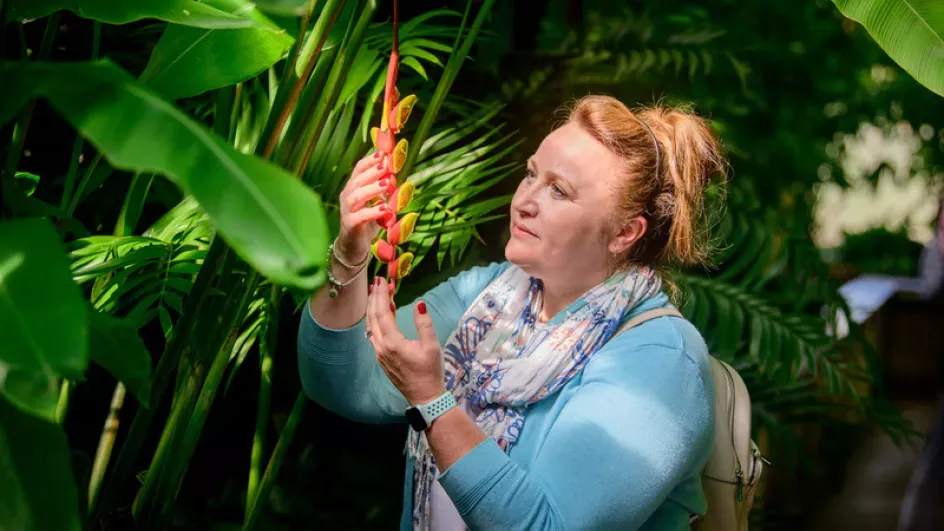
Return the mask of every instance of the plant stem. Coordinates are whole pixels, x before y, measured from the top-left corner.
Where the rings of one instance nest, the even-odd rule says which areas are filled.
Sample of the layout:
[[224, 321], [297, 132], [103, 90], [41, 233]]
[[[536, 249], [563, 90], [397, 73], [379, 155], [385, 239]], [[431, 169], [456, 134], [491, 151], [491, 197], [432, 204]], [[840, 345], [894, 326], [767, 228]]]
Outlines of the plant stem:
[[56, 422], [61, 425], [64, 421], [68, 411], [71, 395], [71, 391], [75, 383], [67, 379], [63, 379], [56, 411]]
[[206, 363], [198, 362], [190, 373], [181, 395], [172, 409], [163, 431], [153, 458], [148, 468], [146, 479], [132, 506], [132, 513], [136, 522], [146, 529], [149, 518], [152, 499], [161, 480], [161, 475], [166, 473], [164, 461], [176, 453], [177, 433], [181, 425], [189, 419], [193, 404], [202, 386], [207, 373]]
[[[79, 159], [84, 142], [84, 138], [80, 132], [77, 132], [73, 147], [72, 155], [68, 172], [65, 179], [63, 192], [60, 203], [60, 209], [64, 209], [70, 204], [73, 191], [73, 187], [77, 173], [79, 164]], [[99, 55], [100, 44], [101, 24], [99, 21], [94, 21], [91, 57], [94, 61]]]
[[114, 468], [97, 503], [92, 509], [93, 521], [98, 519], [109, 502], [117, 496], [123, 482], [129, 475], [146, 437], [154, 413], [162, 399], [170, 377], [173, 373], [182, 352], [188, 346], [190, 339], [190, 331], [206, 300], [210, 283], [217, 272], [220, 262], [230, 251], [221, 238], [215, 237], [209, 249], [178, 321], [174, 327], [168, 342], [152, 377], [151, 408], [139, 408], [132, 423], [127, 438], [123, 444]]
[[[364, 5], [356, 25], [349, 36], [342, 45], [336, 57], [323, 92], [320, 96], [313, 118], [304, 128], [305, 134], [299, 137], [304, 139], [303, 144], [305, 148], [303, 155], [296, 161], [291, 171], [301, 178], [304, 174], [330, 112], [340, 92], [358, 50], [361, 45], [376, 6], [375, 0], [368, 0]], [[293, 157], [297, 154], [297, 150], [293, 149], [289, 156]]]
[[93, 465], [88, 490], [89, 501], [88, 506], [89, 510], [94, 506], [99, 494], [102, 482], [112, 451], [120, 423], [120, 411], [123, 405], [126, 393], [126, 387], [120, 382], [115, 387], [109, 413], [105, 422]]
[[249, 518], [251, 503], [257, 489], [263, 473], [263, 463], [270, 411], [271, 395], [271, 373], [273, 362], [273, 355], [276, 350], [278, 337], [279, 307], [282, 291], [278, 286], [272, 285], [271, 290], [265, 335], [260, 345], [260, 384], [256, 423], [251, 453], [249, 479], [247, 484], [246, 507], [246, 518]]
[[[483, 4], [476, 16], [460, 48], [454, 51], [449, 59], [429, 105], [425, 111], [416, 132], [409, 144], [414, 147], [408, 151], [407, 158], [399, 174], [404, 175], [409, 175], [416, 161], [417, 156], [421, 147], [428, 137], [435, 119], [473, 44], [493, 5], [496, 0], [484, 0]], [[465, 17], [462, 24], [464, 28]], [[468, 0], [470, 5], [472, 0]]]
[[274, 485], [276, 477], [299, 424], [307, 409], [309, 398], [301, 391], [297, 397], [292, 410], [284, 428], [274, 449], [256, 494], [251, 498], [251, 507], [243, 527], [243, 531], [250, 531], [256, 526]]
[[160, 505], [158, 513], [162, 521], [167, 522], [170, 510], [196, 448], [205, 422], [228, 365], [233, 346], [238, 336], [238, 329], [233, 328], [217, 353], [203, 383], [201, 391], [191, 415], [182, 439], [173, 454], [173, 458], [167, 464], [168, 470], [164, 471], [160, 482], [164, 486], [159, 497]]
[[[262, 158], [269, 158], [274, 150], [290, 114], [294, 110], [303, 87], [309, 80], [317, 62], [321, 51], [337, 18], [342, 10], [344, 4], [343, 0], [328, 0], [309, 38], [309, 42], [316, 42], [314, 48], [306, 64], [303, 74], [295, 79], [287, 93], [283, 92], [284, 86], [294, 70], [301, 46], [296, 46], [290, 59], [286, 64], [280, 85], [280, 93], [285, 94], [281, 100], [283, 104], [274, 124], [273, 129], [262, 153]], [[304, 32], [299, 34], [299, 43], [304, 35]], [[307, 16], [303, 23], [307, 24]], [[280, 94], [276, 94], [279, 100]]]

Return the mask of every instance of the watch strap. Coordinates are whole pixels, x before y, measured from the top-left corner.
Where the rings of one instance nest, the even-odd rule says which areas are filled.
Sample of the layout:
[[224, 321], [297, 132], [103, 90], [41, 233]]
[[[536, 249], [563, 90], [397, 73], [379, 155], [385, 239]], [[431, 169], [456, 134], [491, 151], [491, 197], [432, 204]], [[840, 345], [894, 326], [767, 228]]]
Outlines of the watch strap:
[[[423, 431], [429, 427], [433, 421], [458, 405], [451, 391], [447, 391], [432, 401], [425, 404], [420, 404], [412, 407], [407, 410], [407, 416], [410, 421], [412, 427], [417, 431]], [[418, 415], [410, 414], [415, 411]], [[419, 415], [420, 419], [416, 418]]]

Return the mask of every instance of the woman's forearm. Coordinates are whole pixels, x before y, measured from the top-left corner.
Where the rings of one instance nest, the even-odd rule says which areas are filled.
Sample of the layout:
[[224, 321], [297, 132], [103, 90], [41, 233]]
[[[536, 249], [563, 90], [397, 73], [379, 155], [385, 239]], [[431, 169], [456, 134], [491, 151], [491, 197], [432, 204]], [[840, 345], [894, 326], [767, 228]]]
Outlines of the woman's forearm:
[[[354, 281], [340, 289], [337, 297], [332, 299], [329, 294], [332, 285], [328, 282], [312, 295], [310, 302], [310, 308], [312, 315], [323, 327], [336, 330], [341, 330], [349, 328], [360, 322], [366, 313], [367, 301], [367, 267], [359, 273]], [[332, 275], [340, 282], [345, 282], [352, 278], [354, 271], [343, 266], [332, 255], [329, 265]], [[358, 255], [343, 248], [340, 239], [334, 251], [348, 264], [360, 264], [367, 256], [363, 253]]]
[[467, 414], [459, 408], [455, 407], [435, 420], [425, 433], [440, 473], [444, 472], [488, 437]]

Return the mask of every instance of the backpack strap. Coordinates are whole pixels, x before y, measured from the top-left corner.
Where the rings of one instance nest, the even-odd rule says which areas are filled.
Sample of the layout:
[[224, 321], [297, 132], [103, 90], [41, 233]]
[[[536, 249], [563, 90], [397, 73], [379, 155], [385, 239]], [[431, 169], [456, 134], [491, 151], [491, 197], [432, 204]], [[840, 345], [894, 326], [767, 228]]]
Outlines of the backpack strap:
[[656, 318], [667, 316], [672, 316], [682, 318], [682, 315], [676, 308], [669, 306], [670, 307], [657, 308], [643, 312], [631, 318], [617, 328], [616, 332], [611, 336], [610, 341], [618, 335], [630, 329]]

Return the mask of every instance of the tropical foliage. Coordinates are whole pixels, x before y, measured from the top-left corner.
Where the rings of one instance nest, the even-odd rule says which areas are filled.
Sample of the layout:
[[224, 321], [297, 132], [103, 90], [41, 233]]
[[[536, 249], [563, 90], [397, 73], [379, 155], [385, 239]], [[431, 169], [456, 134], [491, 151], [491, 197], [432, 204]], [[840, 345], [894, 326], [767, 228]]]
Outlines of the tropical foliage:
[[[207, 528], [224, 521], [243, 527], [388, 527], [400, 509], [400, 430], [356, 427], [329, 416], [300, 395], [292, 361], [297, 308], [306, 295], [325, 282], [326, 248], [336, 232], [337, 197], [354, 162], [371, 149], [371, 126], [381, 122], [388, 60], [393, 40], [394, 3], [371, 0], [142, 0], [134, 2], [5, 0], [1, 9], [0, 123], [5, 124], [0, 235], [0, 369], [0, 470], [8, 479], [0, 526], [15, 529], [71, 529], [116, 526]], [[878, 367], [858, 327], [842, 340], [831, 333], [844, 308], [826, 264], [810, 240], [812, 188], [826, 173], [841, 182], [841, 174], [823, 149], [832, 134], [881, 115], [944, 125], [939, 98], [904, 75], [876, 82], [874, 65], [897, 72], [882, 51], [824, 0], [804, 6], [721, 0], [673, 5], [605, 1], [479, 2], [456, 0], [440, 11], [405, 3], [398, 28], [401, 93], [418, 95], [414, 117], [399, 135], [411, 144], [399, 175], [416, 193], [400, 217], [416, 221], [410, 239], [396, 242], [414, 257], [411, 276], [398, 288], [404, 302], [467, 266], [502, 256], [493, 234], [500, 233], [520, 163], [536, 147], [560, 103], [589, 91], [609, 92], [626, 101], [696, 102], [722, 135], [733, 165], [726, 205], [709, 227], [721, 250], [713, 268], [675, 273], [681, 306], [719, 356], [735, 363], [751, 389], [756, 425], [776, 466], [814, 462], [798, 437], [798, 425], [841, 426], [876, 420], [897, 439], [910, 429], [874, 388]], [[940, 12], [925, 2], [914, 13], [930, 30], [903, 33], [912, 15], [895, 15], [908, 1], [835, 1], [841, 11], [862, 23], [894, 60], [928, 87], [941, 93], [940, 54], [921, 52], [940, 48]], [[923, 153], [932, 174], [941, 161], [937, 145]], [[341, 445], [328, 442], [340, 429], [349, 435]]]

